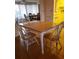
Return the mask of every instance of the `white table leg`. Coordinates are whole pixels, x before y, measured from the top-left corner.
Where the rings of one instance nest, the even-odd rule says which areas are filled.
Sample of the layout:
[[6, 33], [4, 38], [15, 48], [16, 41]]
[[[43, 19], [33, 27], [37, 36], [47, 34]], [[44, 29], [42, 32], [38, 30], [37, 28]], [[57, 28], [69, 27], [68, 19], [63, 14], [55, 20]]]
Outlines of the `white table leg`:
[[43, 36], [45, 34], [41, 33], [40, 35], [41, 45], [42, 54], [44, 54], [44, 47]]

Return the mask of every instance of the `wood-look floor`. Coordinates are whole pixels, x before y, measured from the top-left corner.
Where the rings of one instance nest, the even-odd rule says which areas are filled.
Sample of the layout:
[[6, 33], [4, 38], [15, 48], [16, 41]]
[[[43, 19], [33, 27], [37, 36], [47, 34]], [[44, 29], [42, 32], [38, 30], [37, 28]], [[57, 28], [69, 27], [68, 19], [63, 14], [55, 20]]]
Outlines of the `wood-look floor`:
[[37, 44], [33, 44], [33, 45], [29, 47], [29, 51], [27, 52], [26, 48], [20, 45], [20, 41], [19, 36], [15, 38], [15, 59], [64, 59], [64, 48], [60, 49], [62, 50], [58, 52], [60, 53], [55, 53], [57, 54], [53, 53], [53, 55], [45, 46], [45, 54], [43, 56], [41, 53], [41, 49]]

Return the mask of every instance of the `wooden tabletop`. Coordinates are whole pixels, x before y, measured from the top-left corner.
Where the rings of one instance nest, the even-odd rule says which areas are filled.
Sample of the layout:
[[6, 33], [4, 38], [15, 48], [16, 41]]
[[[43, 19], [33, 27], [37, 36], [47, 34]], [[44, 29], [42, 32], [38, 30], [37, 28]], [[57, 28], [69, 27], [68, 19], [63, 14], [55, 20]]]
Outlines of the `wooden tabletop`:
[[45, 21], [46, 22], [33, 22], [32, 24], [32, 22], [28, 24], [24, 24], [23, 26], [32, 30], [39, 31], [37, 32], [42, 32], [47, 30], [53, 27], [53, 25], [54, 27], [53, 22], [49, 22]]

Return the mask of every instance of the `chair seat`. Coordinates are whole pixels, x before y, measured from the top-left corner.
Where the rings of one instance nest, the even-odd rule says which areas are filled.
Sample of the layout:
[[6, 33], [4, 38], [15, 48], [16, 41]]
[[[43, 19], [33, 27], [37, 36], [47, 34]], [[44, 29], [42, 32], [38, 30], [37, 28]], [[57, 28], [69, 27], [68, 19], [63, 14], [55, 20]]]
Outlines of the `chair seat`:
[[53, 33], [48, 33], [43, 36], [45, 37], [43, 38], [48, 39], [52, 41], [56, 41], [54, 40], [58, 39], [58, 37], [53, 35], [51, 34]]
[[24, 37], [25, 39], [29, 39], [35, 37], [35, 34], [31, 32], [28, 32], [28, 34], [25, 34]]

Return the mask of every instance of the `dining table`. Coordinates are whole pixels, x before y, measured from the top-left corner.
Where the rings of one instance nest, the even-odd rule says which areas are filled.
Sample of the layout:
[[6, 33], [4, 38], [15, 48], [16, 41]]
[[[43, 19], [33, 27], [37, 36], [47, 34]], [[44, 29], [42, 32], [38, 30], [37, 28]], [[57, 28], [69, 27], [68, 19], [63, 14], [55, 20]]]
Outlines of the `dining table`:
[[25, 23], [23, 25], [24, 27], [36, 32], [37, 33], [39, 34], [41, 46], [41, 53], [44, 54], [44, 34], [45, 34], [51, 31], [52, 30], [54, 30], [56, 25], [53, 24], [53, 22], [43, 21], [38, 21], [34, 22], [32, 21], [28, 23], [29, 24]]

